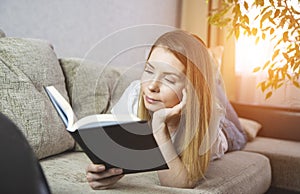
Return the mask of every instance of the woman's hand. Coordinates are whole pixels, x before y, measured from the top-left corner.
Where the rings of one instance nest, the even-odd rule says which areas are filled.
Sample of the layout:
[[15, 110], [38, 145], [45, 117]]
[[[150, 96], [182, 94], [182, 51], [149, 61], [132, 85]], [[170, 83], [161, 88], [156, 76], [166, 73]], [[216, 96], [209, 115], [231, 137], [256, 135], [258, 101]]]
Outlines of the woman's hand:
[[122, 169], [114, 168], [108, 169], [110, 170], [105, 170], [105, 166], [100, 164], [98, 165], [93, 163], [89, 165], [86, 170], [86, 177], [89, 184], [93, 189], [105, 189], [109, 188], [113, 185], [120, 179], [124, 176]]
[[181, 115], [181, 113], [184, 108], [186, 104], [186, 91], [184, 88], [182, 92], [183, 96], [181, 102], [171, 108], [164, 108], [157, 111], [153, 113], [152, 120], [152, 125], [154, 137], [163, 138], [167, 138], [167, 140], [170, 136], [170, 133], [173, 133], [176, 129], [180, 121]]

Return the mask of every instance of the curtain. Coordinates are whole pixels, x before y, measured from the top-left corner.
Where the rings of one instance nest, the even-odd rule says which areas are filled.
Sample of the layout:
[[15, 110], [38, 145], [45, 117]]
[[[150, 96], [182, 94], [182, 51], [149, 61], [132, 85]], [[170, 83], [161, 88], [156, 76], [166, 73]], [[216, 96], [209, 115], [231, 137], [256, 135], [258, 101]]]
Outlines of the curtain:
[[209, 48], [213, 48], [221, 45], [224, 49], [222, 60], [221, 68], [220, 68], [228, 98], [233, 101], [235, 100], [235, 47], [235, 43], [234, 38], [226, 39], [226, 31], [220, 29], [216, 27], [209, 25], [207, 21], [209, 15], [209, 11], [220, 6], [221, 0], [208, 1], [206, 0], [182, 0], [181, 21], [180, 29], [186, 30], [192, 33], [196, 34], [203, 39]]

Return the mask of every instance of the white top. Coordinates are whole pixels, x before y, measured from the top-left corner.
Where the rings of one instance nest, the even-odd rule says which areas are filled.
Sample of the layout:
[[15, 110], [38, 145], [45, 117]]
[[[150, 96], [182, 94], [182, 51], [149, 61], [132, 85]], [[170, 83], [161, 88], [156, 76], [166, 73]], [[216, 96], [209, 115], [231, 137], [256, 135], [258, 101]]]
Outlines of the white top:
[[[133, 115], [137, 116], [138, 104], [139, 95], [140, 91], [140, 80], [134, 80], [124, 92], [123, 94], [119, 100], [114, 106], [111, 111], [112, 114], [118, 114]], [[221, 129], [218, 130], [218, 135], [211, 149], [211, 160], [221, 158], [228, 149], [228, 144], [225, 136]], [[175, 131], [175, 134], [171, 134], [172, 142], [175, 143], [175, 141], [177, 133]], [[177, 147], [176, 150], [178, 151]]]

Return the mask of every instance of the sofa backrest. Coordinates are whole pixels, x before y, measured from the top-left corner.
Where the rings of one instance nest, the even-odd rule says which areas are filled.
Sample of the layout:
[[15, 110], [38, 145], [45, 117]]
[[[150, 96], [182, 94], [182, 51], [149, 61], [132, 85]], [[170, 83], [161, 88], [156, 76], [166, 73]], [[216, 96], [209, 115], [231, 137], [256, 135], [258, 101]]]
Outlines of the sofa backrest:
[[253, 105], [249, 105], [236, 103], [232, 103], [239, 116], [242, 117], [254, 120], [262, 124], [262, 128], [258, 134], [259, 136], [276, 138], [289, 140], [300, 141], [300, 109], [294, 109], [280, 108], [264, 106]]
[[109, 113], [112, 107], [119, 99], [123, 93], [125, 89], [129, 86], [132, 81], [140, 78], [142, 68], [138, 69], [132, 69], [125, 67], [121, 67], [117, 68], [109, 66], [93, 61], [83, 59], [73, 58], [63, 58], [59, 60], [65, 76], [66, 80], [66, 84], [70, 100], [71, 105], [78, 119], [86, 116], [94, 114]]
[[56, 56], [50, 44], [46, 41], [20, 38], [5, 37], [0, 39], [0, 112], [7, 116], [18, 126], [25, 136], [39, 159], [63, 152], [74, 147], [74, 141], [66, 131], [64, 126], [57, 114], [44, 90], [43, 86], [53, 85], [59, 90], [64, 97], [68, 100], [64, 76]]

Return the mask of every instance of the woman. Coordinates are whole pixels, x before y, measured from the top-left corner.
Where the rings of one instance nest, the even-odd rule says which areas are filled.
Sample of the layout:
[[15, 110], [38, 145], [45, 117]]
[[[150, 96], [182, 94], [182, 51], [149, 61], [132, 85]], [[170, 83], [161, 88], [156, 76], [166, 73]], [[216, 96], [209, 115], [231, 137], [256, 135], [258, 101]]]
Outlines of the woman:
[[[162, 35], [153, 45], [146, 63], [144, 71], [140, 81], [136, 81], [131, 84], [124, 93], [120, 100], [111, 111], [114, 113], [125, 112], [129, 114], [134, 114], [143, 119], [147, 119], [151, 122], [154, 136], [170, 169], [157, 172], [161, 185], [175, 187], [188, 188], [192, 188], [199, 180], [203, 178], [208, 166], [210, 160], [221, 157], [228, 149], [226, 138], [220, 128], [220, 121], [224, 116], [223, 108], [216, 96], [216, 66], [213, 65], [205, 45], [194, 36], [183, 31], [177, 30]], [[105, 170], [103, 165], [90, 164], [87, 169], [87, 179], [90, 185], [94, 189], [103, 189], [108, 188], [124, 176], [122, 174], [122, 169], [113, 169]]]

